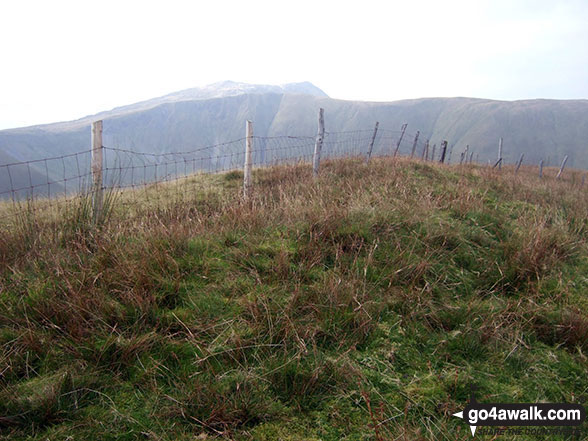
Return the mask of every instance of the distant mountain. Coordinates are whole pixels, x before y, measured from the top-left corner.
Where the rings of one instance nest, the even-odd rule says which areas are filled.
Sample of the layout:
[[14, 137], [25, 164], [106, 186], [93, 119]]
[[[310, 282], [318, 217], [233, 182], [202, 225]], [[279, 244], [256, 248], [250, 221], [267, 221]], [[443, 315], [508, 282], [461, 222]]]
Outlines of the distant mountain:
[[[397, 130], [406, 122], [410, 132], [421, 131], [421, 140], [428, 139], [438, 144], [445, 138], [456, 152], [461, 152], [467, 144], [478, 155], [481, 162], [496, 159], [498, 138], [504, 137], [504, 157], [506, 162], [515, 162], [523, 152], [527, 163], [537, 163], [541, 158], [553, 165], [568, 155], [568, 166], [588, 169], [588, 100], [549, 100], [499, 101], [469, 98], [430, 98], [389, 102], [362, 102], [331, 99], [317, 87], [307, 82], [279, 86], [255, 85], [225, 81], [204, 87], [185, 90], [87, 117], [74, 121], [0, 131], [0, 162], [26, 161], [67, 154], [88, 149], [90, 141], [90, 123], [97, 119], [104, 119], [104, 145], [153, 153], [187, 151], [202, 146], [220, 143], [243, 137], [245, 119], [253, 120], [257, 136], [310, 135], [315, 134], [318, 108], [324, 107], [326, 129], [331, 132], [371, 129], [378, 120], [381, 128]], [[72, 158], [47, 163], [38, 163], [27, 168], [33, 171], [27, 181], [43, 182], [48, 179], [58, 181], [64, 170], [75, 166]], [[5, 177], [0, 177], [0, 191], [7, 185]]]
[[107, 117], [117, 116], [142, 110], [150, 109], [164, 103], [170, 103], [190, 101], [197, 101], [218, 98], [222, 98], [246, 94], [265, 94], [269, 93], [278, 94], [301, 94], [319, 97], [327, 97], [327, 94], [317, 87], [308, 82], [293, 83], [281, 85], [260, 85], [229, 81], [222, 81], [200, 88], [195, 88], [187, 89], [156, 98], [126, 106], [116, 108], [107, 112], [92, 116], [92, 118], [103, 115]]

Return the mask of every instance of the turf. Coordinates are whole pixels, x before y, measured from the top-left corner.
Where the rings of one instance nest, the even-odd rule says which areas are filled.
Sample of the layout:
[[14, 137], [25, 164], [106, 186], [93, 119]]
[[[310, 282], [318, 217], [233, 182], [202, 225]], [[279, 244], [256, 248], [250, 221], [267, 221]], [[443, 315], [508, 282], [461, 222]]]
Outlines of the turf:
[[252, 439], [257, 440], [470, 440], [469, 427], [451, 414], [465, 408], [473, 383], [480, 402], [577, 402], [588, 398], [587, 354], [588, 350], [588, 199], [577, 178], [538, 180], [533, 170], [491, 170], [477, 166], [453, 167], [404, 160], [374, 159], [368, 167], [358, 160], [327, 161], [315, 181], [307, 164], [255, 170], [253, 195], [247, 200], [240, 198], [241, 173], [190, 177], [176, 183], [111, 196], [105, 216], [96, 226], [84, 198], [42, 213], [31, 207], [0, 230], [0, 438], [15, 440], [136, 440]]

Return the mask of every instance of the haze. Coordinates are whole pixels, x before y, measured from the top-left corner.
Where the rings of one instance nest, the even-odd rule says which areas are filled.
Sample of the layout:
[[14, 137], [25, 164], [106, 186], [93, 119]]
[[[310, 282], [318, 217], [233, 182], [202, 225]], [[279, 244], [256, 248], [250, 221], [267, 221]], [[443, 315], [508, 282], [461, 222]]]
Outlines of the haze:
[[0, 129], [73, 119], [175, 91], [227, 79], [268, 85], [309, 80], [334, 98], [380, 101], [439, 96], [466, 96], [507, 100], [537, 98], [588, 99], [588, 1], [436, 1], [414, 0], [410, 2], [343, 1], [329, 2], [224, 1], [206, 2], [184, 1], [100, 1], [32, 1], [4, 2], [0, 8], [0, 33], [2, 65], [0, 72]]

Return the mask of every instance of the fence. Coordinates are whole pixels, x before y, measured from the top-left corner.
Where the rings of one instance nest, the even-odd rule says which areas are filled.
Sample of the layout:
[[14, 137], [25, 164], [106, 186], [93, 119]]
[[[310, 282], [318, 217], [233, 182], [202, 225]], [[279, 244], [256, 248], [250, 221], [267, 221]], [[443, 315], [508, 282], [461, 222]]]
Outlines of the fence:
[[[348, 157], [362, 157], [367, 164], [374, 156], [405, 156], [426, 161], [451, 162], [454, 147], [445, 140], [437, 147], [418, 131], [410, 134], [405, 123], [399, 130], [381, 128], [377, 121], [374, 127], [363, 130], [332, 132], [327, 131], [324, 124], [324, 111], [320, 108], [317, 133], [304, 136], [255, 136], [253, 122], [247, 121], [243, 138], [180, 152], [143, 152], [111, 146], [104, 146], [102, 142], [102, 120], [92, 124], [91, 148], [66, 155], [0, 165], [0, 213], [0, 221], [27, 213], [69, 204], [80, 199], [88, 200], [95, 222], [100, 219], [105, 194], [112, 190], [125, 190], [125, 203], [130, 204], [138, 191], [144, 192], [144, 199], [168, 197], [156, 188], [161, 183], [176, 182], [176, 198], [180, 193], [179, 182], [197, 182], [200, 175], [243, 169], [243, 193], [246, 198], [252, 190], [251, 168], [301, 162], [312, 163], [314, 176], [320, 174], [320, 159]], [[459, 164], [471, 164], [474, 160], [474, 151], [469, 145], [460, 153]], [[503, 164], [503, 139], [499, 138], [497, 162], [488, 165], [500, 169]], [[563, 160], [556, 179], [561, 179], [567, 158]], [[516, 165], [515, 174], [519, 171], [524, 159], [522, 154]], [[539, 165], [539, 177], [543, 177], [543, 160]]]

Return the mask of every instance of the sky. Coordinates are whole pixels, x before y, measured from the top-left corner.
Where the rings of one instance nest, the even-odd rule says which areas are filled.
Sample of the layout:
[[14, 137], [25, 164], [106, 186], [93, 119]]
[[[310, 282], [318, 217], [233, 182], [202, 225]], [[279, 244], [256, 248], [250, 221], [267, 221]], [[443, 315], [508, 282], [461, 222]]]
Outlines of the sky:
[[319, 1], [229, 1], [217, 0], [195, 1], [165, 0], [38, 1], [20, 0], [0, 3], [0, 129], [75, 119], [109, 109], [181, 90], [225, 80], [264, 84], [310, 81], [335, 99], [385, 101], [426, 97], [464, 96], [505, 100], [542, 98], [563, 99], [588, 99], [588, 0], [501, 0]]

